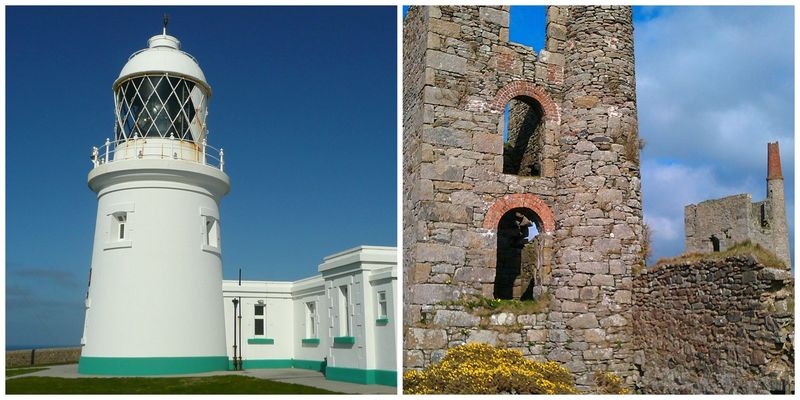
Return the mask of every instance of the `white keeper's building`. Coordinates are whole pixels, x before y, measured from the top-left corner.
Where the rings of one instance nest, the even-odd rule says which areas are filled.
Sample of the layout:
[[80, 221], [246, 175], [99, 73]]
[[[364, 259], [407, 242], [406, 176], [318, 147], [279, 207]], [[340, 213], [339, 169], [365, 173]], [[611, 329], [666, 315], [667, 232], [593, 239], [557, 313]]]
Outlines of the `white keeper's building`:
[[131, 376], [195, 373], [235, 368], [302, 368], [322, 371], [328, 379], [395, 386], [397, 382], [395, 297], [397, 277], [397, 253], [394, 247], [361, 246], [326, 257], [319, 267], [319, 275], [294, 282], [249, 281], [223, 281], [220, 200], [230, 189], [230, 180], [225, 171], [224, 151], [208, 145], [206, 121], [211, 89], [196, 59], [180, 50], [180, 41], [164, 32], [149, 39], [148, 48], [133, 53], [113, 85], [116, 117], [114, 139], [92, 149], [92, 165], [87, 184], [97, 194], [98, 205], [79, 371], [84, 374]]

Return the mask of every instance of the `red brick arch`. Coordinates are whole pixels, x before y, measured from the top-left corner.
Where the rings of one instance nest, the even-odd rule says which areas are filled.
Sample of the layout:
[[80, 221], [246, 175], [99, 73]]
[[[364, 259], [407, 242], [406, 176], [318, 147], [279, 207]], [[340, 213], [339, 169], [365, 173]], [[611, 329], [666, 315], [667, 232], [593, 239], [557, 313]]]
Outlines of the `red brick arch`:
[[553, 212], [545, 202], [537, 196], [532, 194], [510, 194], [504, 196], [493, 203], [488, 210], [484, 219], [483, 228], [496, 230], [500, 220], [504, 214], [515, 208], [527, 208], [533, 211], [538, 215], [542, 222], [544, 232], [551, 233], [555, 230], [555, 226]]
[[504, 111], [506, 104], [512, 99], [519, 96], [526, 96], [534, 99], [541, 105], [544, 112], [544, 116], [546, 120], [560, 123], [560, 116], [559, 107], [542, 87], [536, 85], [532, 82], [526, 81], [515, 81], [508, 84], [499, 90], [492, 101], [490, 106], [492, 110], [501, 112]]

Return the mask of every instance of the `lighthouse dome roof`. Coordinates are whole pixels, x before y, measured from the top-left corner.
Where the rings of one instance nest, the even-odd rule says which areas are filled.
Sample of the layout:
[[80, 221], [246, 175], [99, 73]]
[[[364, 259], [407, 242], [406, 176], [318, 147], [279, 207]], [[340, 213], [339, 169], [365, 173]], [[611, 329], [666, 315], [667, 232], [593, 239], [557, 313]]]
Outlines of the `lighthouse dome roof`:
[[123, 81], [131, 77], [151, 73], [168, 73], [190, 79], [200, 84], [210, 95], [210, 87], [207, 82], [205, 76], [196, 59], [180, 49], [180, 42], [175, 36], [164, 34], [151, 37], [148, 41], [148, 48], [140, 50], [133, 54], [122, 69], [118, 78], [114, 83], [114, 90]]

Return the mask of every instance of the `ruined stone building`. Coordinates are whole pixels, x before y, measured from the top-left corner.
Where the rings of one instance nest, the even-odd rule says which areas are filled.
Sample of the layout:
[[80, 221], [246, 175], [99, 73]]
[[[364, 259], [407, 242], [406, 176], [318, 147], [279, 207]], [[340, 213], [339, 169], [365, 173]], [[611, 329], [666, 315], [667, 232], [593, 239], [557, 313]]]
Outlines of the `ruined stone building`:
[[[627, 6], [548, 6], [545, 48], [540, 51], [509, 41], [509, 6], [411, 6], [404, 21], [403, 241], [404, 369], [420, 369], [440, 360], [450, 347], [474, 341], [520, 350], [528, 359], [557, 361], [574, 373], [579, 390], [592, 388], [595, 371], [611, 371], [622, 377], [629, 388], [648, 393], [731, 392], [774, 392], [793, 390], [793, 318], [789, 308], [793, 284], [790, 272], [774, 270], [749, 259], [735, 259], [696, 266], [664, 266], [650, 277], [644, 267], [642, 209], [634, 65], [632, 10]], [[473, 305], [486, 299], [534, 299], [540, 307], [488, 312]], [[678, 363], [684, 363], [670, 375], [670, 383], [659, 380]], [[752, 379], [739, 386], [729, 385], [760, 374], [765, 380]], [[770, 192], [779, 189], [770, 179]]]
[[[475, 341], [502, 344], [534, 358], [558, 360], [578, 375], [578, 386], [591, 386], [594, 370], [612, 370], [632, 384], [638, 375], [634, 367], [630, 322], [633, 269], [641, 267], [642, 216], [634, 70], [633, 32], [631, 7], [590, 6], [582, 7], [551, 6], [547, 8], [546, 47], [538, 53], [526, 46], [509, 42], [509, 6], [411, 7], [404, 25], [404, 199], [403, 204], [404, 236], [405, 368], [419, 368], [439, 359], [450, 345]], [[549, 298], [548, 311], [526, 315], [498, 315], [489, 319], [476, 316], [458, 302], [477, 297], [508, 299]]]
[[787, 266], [791, 265], [788, 227], [785, 206], [784, 184], [781, 167], [779, 143], [768, 143], [768, 163], [766, 200], [753, 203], [750, 194], [739, 194], [719, 199], [708, 200], [685, 207], [685, 240], [687, 252], [704, 253], [722, 251], [735, 244], [749, 240], [775, 253]]

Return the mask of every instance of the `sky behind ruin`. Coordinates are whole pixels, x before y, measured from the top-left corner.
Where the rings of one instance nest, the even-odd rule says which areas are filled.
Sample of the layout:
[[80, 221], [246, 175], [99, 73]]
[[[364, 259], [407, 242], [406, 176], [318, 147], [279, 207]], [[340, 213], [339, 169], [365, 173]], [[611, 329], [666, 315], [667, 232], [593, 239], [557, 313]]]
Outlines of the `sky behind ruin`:
[[182, 41], [182, 48], [197, 58], [213, 90], [209, 108], [209, 145], [225, 148], [226, 171], [231, 178], [231, 192], [221, 201], [221, 216], [224, 278], [235, 279], [241, 266], [245, 280], [295, 280], [315, 275], [324, 256], [360, 245], [397, 246], [396, 97], [396, 7], [349, 8], [335, 7], [26, 7], [6, 8], [7, 151], [6, 156], [6, 345], [78, 345], [82, 332], [83, 306], [92, 251], [97, 203], [95, 194], [86, 185], [91, 147], [114, 135], [112, 85], [131, 53], [146, 47], [148, 38], [161, 32], [162, 13], [171, 14], [168, 32]]

